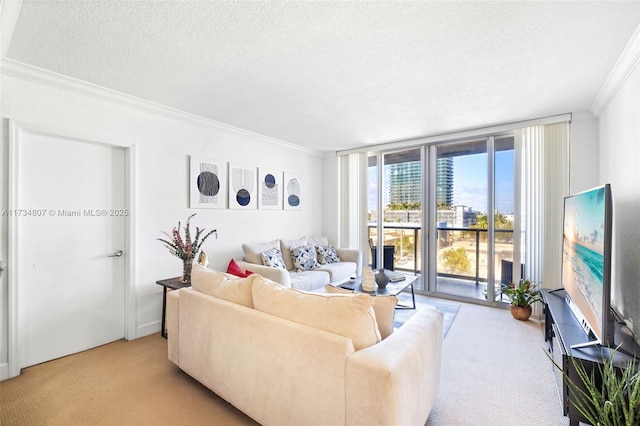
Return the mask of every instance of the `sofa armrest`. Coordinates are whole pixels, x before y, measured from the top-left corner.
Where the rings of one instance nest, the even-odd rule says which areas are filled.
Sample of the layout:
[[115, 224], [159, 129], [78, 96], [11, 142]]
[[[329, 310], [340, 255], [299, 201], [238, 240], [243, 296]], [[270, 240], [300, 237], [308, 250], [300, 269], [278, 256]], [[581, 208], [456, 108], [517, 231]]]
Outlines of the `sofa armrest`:
[[244, 261], [236, 261], [239, 267], [244, 270], [249, 270], [260, 275], [265, 278], [269, 279], [282, 285], [285, 287], [291, 287], [291, 282], [289, 272], [285, 270], [280, 268], [276, 268], [263, 265], [256, 264]]
[[356, 249], [342, 248], [337, 248], [336, 250], [341, 261], [352, 262], [356, 263], [356, 275], [361, 277], [362, 267], [362, 256], [360, 250]]
[[435, 309], [425, 309], [415, 313], [413, 317], [382, 342], [354, 353], [347, 359], [346, 424], [368, 424], [372, 418], [379, 424], [425, 424], [431, 410], [435, 403], [440, 382], [443, 339], [443, 314]]
[[[174, 290], [168, 292], [166, 296], [166, 321], [167, 333], [168, 359], [179, 366], [179, 296], [180, 290]], [[164, 287], [162, 291], [166, 291]]]

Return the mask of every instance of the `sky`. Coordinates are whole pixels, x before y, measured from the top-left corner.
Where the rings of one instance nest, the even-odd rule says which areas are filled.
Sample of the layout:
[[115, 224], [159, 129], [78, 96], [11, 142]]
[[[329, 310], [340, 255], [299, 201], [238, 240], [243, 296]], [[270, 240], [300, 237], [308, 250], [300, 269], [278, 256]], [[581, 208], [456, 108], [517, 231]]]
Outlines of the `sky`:
[[[453, 169], [454, 173], [454, 184], [453, 205], [464, 205], [482, 213], [487, 211], [487, 153], [455, 157]], [[504, 214], [513, 213], [514, 207], [513, 199], [514, 159], [514, 150], [497, 152], [495, 165], [496, 175], [496, 190], [495, 203], [497, 211]], [[376, 185], [377, 187], [375, 168], [369, 168], [368, 175], [368, 198], [369, 206], [374, 206], [376, 198]], [[386, 188], [389, 184], [388, 170], [384, 182]], [[385, 206], [388, 202], [388, 191], [384, 191]]]

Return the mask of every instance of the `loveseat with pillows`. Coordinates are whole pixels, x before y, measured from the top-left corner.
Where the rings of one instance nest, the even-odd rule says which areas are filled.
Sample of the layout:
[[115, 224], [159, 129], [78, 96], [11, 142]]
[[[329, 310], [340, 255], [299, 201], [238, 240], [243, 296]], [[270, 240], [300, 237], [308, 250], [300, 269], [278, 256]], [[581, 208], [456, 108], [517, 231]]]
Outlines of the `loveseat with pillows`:
[[259, 423], [265, 425], [424, 425], [435, 402], [440, 381], [443, 337], [442, 314], [434, 309], [418, 310], [404, 325], [387, 336], [381, 336], [374, 308], [374, 297], [365, 294], [315, 293], [284, 287], [257, 274], [242, 279], [195, 265], [192, 272], [192, 287], [169, 292], [167, 298], [168, 356], [181, 369]]
[[346, 282], [353, 275], [360, 275], [362, 267], [362, 256], [358, 249], [336, 248], [328, 243], [327, 237], [318, 237], [314, 238], [302, 237], [297, 239], [277, 239], [267, 242], [252, 244], [243, 244], [244, 260], [236, 262], [239, 267], [259, 274], [286, 287], [290, 287], [308, 291], [321, 288], [327, 284], [338, 284]]

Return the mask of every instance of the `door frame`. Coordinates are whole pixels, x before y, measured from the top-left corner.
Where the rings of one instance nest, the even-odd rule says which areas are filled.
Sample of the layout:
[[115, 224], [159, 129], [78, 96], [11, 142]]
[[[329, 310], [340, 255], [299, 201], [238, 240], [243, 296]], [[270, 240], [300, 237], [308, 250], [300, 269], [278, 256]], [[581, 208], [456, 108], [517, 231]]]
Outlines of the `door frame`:
[[[135, 293], [133, 288], [135, 263], [135, 206], [134, 202], [135, 153], [135, 145], [127, 145], [106, 137], [101, 137], [44, 126], [9, 120], [8, 169], [8, 210], [18, 209], [18, 190], [20, 149], [19, 132], [24, 132], [62, 139], [79, 143], [86, 143], [121, 149], [125, 150], [125, 201], [129, 214], [125, 221], [125, 263], [124, 338], [129, 341], [136, 337], [135, 322], [136, 314]], [[19, 345], [20, 327], [18, 307], [20, 298], [19, 275], [17, 268], [17, 256], [19, 252], [19, 236], [17, 216], [8, 216], [8, 253], [7, 266], [8, 296], [7, 300], [8, 314], [8, 345], [7, 349], [8, 365], [8, 377], [0, 379], [2, 380], [20, 375], [21, 367]]]

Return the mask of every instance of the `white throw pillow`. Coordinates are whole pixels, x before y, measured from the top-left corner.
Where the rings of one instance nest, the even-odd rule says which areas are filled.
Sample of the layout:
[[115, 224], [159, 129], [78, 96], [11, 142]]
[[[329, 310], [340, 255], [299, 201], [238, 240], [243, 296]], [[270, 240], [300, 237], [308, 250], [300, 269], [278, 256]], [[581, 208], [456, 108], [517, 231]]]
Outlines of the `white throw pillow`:
[[[398, 297], [391, 295], [386, 296], [378, 296], [372, 297], [374, 302], [373, 309], [376, 316], [376, 320], [381, 336], [383, 340], [393, 333], [393, 326], [396, 306], [398, 301]], [[348, 294], [353, 293], [353, 291], [327, 284], [324, 289], [328, 293], [339, 293]]]
[[364, 294], [328, 294], [312, 293], [290, 288], [286, 288], [278, 284], [261, 280], [256, 280], [253, 285], [253, 298], [255, 309], [282, 318], [346, 337], [351, 339], [356, 350], [371, 346], [382, 340], [376, 321], [372, 297]]

